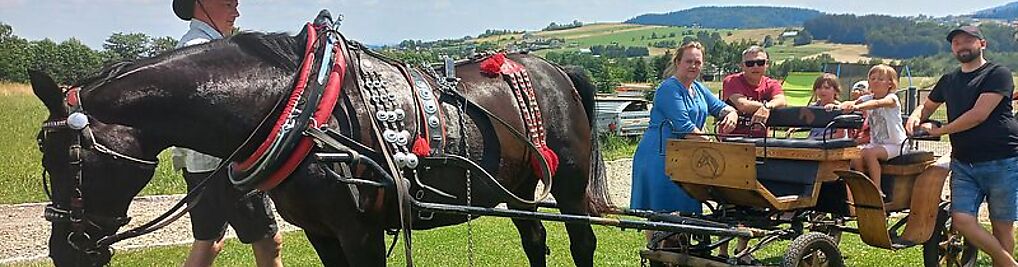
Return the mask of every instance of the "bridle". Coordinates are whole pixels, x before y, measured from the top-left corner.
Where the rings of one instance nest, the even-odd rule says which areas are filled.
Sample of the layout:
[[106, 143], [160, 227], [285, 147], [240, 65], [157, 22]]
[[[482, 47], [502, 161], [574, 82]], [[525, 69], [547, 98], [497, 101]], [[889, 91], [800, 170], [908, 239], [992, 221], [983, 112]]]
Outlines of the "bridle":
[[71, 197], [66, 208], [54, 200], [48, 186], [47, 171], [44, 165], [42, 174], [44, 190], [51, 203], [47, 205], [44, 211], [44, 218], [52, 223], [61, 222], [70, 224], [71, 231], [66, 238], [71, 247], [92, 256], [99, 256], [108, 249], [109, 244], [103, 245], [109, 236], [100, 239], [95, 242], [85, 229], [92, 228], [102, 230], [111, 229], [115, 231], [129, 222], [131, 218], [127, 216], [118, 216], [114, 217], [86, 213], [84, 197], [81, 189], [83, 180], [81, 155], [83, 150], [90, 150], [114, 159], [154, 168], [158, 163], [157, 159], [150, 160], [127, 155], [114, 150], [100, 143], [96, 139], [79, 96], [80, 87], [76, 87], [66, 90], [64, 104], [68, 117], [45, 121], [42, 125], [42, 130], [37, 140], [41, 152], [48, 133], [68, 130], [74, 132], [68, 151], [70, 172], [73, 176], [72, 180]]

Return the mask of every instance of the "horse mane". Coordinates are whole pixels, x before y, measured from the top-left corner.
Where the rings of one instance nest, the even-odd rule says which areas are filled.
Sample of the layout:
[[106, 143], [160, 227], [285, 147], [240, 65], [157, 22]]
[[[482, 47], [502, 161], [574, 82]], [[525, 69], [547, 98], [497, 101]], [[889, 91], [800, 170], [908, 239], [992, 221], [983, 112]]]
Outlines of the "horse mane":
[[233, 46], [274, 66], [289, 71], [296, 71], [302, 56], [303, 44], [302, 33], [296, 37], [281, 33], [243, 32], [225, 39], [212, 41], [207, 43], [174, 49], [153, 57], [136, 60], [123, 60], [107, 64], [94, 74], [76, 82], [71, 87], [92, 88], [98, 87], [111, 80], [119, 79], [133, 72], [169, 59], [184, 57], [194, 54], [219, 48]]
[[227, 42], [236, 44], [239, 48], [276, 66], [289, 71], [296, 71], [302, 56], [304, 40], [300, 37], [304, 35], [303, 31], [300, 35], [295, 37], [282, 33], [243, 32], [227, 39]]

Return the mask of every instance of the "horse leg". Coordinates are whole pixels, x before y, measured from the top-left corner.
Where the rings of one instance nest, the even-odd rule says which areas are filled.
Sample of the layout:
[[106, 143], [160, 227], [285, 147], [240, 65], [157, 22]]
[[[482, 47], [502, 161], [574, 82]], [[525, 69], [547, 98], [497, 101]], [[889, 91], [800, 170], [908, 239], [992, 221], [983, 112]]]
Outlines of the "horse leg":
[[[546, 230], [541, 222], [537, 220], [515, 219], [511, 219], [517, 229], [520, 236], [523, 249], [527, 256], [531, 267], [540, 266], [546, 266], [546, 259], [550, 251], [546, 243]], [[525, 190], [517, 190], [516, 194], [522, 198], [527, 199], [533, 199], [537, 182], [536, 176], [528, 179], [533, 182], [527, 182], [519, 187]], [[536, 207], [518, 207], [510, 206], [510, 208], [519, 210], [536, 211]]]
[[[555, 183], [552, 189], [552, 193], [556, 200], [560, 211], [565, 214], [584, 215], [589, 215], [587, 199], [586, 198], [586, 174], [574, 166], [561, 166], [555, 177]], [[580, 267], [593, 266], [593, 258], [596, 247], [596, 238], [590, 224], [580, 223], [564, 223], [570, 240], [570, 251], [575, 265]]]
[[386, 266], [386, 252], [384, 230], [380, 228], [375, 229], [366, 225], [373, 225], [362, 221], [353, 225], [346, 225], [339, 229], [340, 234], [339, 239], [343, 244], [342, 248], [346, 255], [350, 266]]
[[551, 253], [546, 244], [546, 231], [541, 222], [536, 220], [516, 219], [512, 219], [512, 221], [516, 227], [520, 236], [523, 249], [527, 256], [531, 267], [546, 266], [546, 256]]
[[305, 234], [308, 240], [313, 246], [321, 261], [323, 266], [350, 266], [344, 254], [344, 251], [339, 239], [332, 236], [316, 234], [309, 231], [305, 231]]

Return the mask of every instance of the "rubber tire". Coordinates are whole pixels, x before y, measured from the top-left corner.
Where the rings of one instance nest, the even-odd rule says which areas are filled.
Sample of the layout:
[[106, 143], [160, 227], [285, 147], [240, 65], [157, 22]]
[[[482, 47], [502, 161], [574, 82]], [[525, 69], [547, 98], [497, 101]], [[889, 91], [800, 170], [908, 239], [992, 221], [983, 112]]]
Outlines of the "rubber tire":
[[[923, 254], [924, 266], [929, 267], [936, 267], [940, 266], [940, 252], [939, 243], [943, 241], [945, 230], [950, 229], [950, 214], [946, 205], [938, 212], [937, 223], [940, 228], [934, 231], [928, 241], [923, 244]], [[965, 241], [961, 254], [962, 262], [959, 267], [971, 267], [976, 266], [978, 258], [978, 249], [972, 244]]]
[[845, 266], [839, 249], [833, 238], [823, 233], [817, 232], [810, 232], [797, 237], [792, 241], [784, 258], [781, 266], [786, 267], [799, 267], [799, 264], [803, 257], [812, 252], [818, 250], [826, 255], [827, 259], [827, 266], [832, 267], [841, 267]]

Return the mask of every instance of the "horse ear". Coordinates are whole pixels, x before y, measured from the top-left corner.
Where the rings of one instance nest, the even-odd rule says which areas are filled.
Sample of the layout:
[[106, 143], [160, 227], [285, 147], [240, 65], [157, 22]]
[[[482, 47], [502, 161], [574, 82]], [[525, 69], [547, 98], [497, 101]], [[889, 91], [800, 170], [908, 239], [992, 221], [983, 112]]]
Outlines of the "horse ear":
[[67, 115], [63, 105], [63, 93], [54, 80], [48, 75], [40, 71], [32, 70], [28, 70], [31, 84], [34, 93], [43, 103], [48, 109], [51, 116], [65, 116]]

